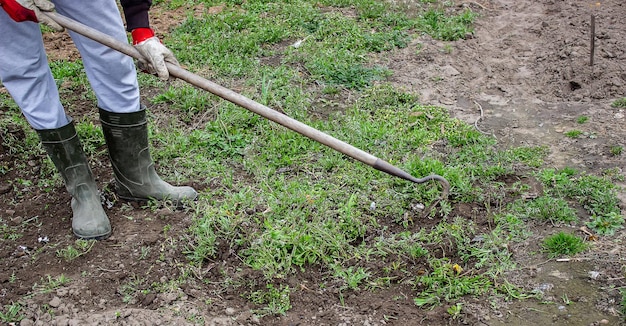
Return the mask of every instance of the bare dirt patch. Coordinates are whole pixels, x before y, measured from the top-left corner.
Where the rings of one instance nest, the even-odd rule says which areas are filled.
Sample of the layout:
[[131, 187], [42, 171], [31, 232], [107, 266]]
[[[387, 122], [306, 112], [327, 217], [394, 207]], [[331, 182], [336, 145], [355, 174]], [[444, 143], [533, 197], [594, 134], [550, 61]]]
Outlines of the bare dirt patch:
[[[104, 156], [91, 158], [94, 174], [110, 205], [106, 209], [114, 227], [113, 237], [95, 244], [88, 253], [68, 263], [58, 256], [57, 251], [75, 243], [70, 228], [69, 196], [60, 184], [48, 192], [41, 192], [21, 180], [36, 182], [45, 156], [31, 157], [26, 169], [14, 170], [0, 179], [0, 214], [23, 234], [21, 238], [0, 240], [0, 306], [26, 298], [22, 325], [113, 324], [128, 325], [195, 324], [202, 316], [208, 325], [378, 325], [511, 324], [596, 325], [603, 322], [618, 323], [619, 296], [613, 288], [623, 286], [621, 246], [615, 244], [625, 236], [622, 232], [612, 239], [599, 239], [595, 249], [579, 262], [543, 263], [525, 253], [543, 237], [540, 224], [533, 231], [537, 236], [518, 248], [511, 248], [522, 267], [510, 275], [511, 281], [528, 289], [538, 288], [558, 300], [566, 288], [577, 287], [571, 305], [535, 306], [526, 303], [488, 302], [476, 299], [466, 299], [462, 316], [452, 320], [444, 306], [429, 310], [420, 310], [413, 304], [414, 290], [400, 285], [374, 292], [341, 293], [336, 289], [321, 290], [308, 285], [317, 283], [325, 276], [312, 268], [290, 279], [292, 309], [283, 317], [255, 317], [250, 310], [257, 308], [239, 294], [228, 281], [255, 281], [258, 273], [243, 267], [231, 248], [223, 248], [213, 263], [194, 272], [194, 276], [181, 287], [175, 286], [186, 260], [181, 251], [185, 247], [183, 233], [190, 223], [189, 214], [166, 207], [144, 208], [145, 203], [130, 203], [116, 199], [110, 191], [112, 176], [108, 160]], [[395, 71], [389, 80], [396, 85], [420, 94], [422, 103], [443, 106], [453, 115], [496, 137], [502, 145], [542, 145], [550, 148], [549, 163], [557, 167], [569, 166], [598, 173], [609, 168], [616, 168], [623, 174], [625, 156], [610, 154], [611, 146], [625, 146], [625, 112], [609, 106], [616, 99], [626, 96], [626, 20], [626, 4], [618, 0], [604, 2], [572, 1], [489, 0], [485, 1], [457, 1], [459, 11], [468, 6], [480, 14], [474, 35], [470, 39], [454, 42], [441, 42], [422, 36], [405, 49], [381, 55], [377, 61]], [[76, 59], [69, 36], [62, 34], [46, 34], [46, 43], [51, 59]], [[154, 8], [155, 25], [159, 33], [167, 33], [172, 23], [184, 18], [162, 8]], [[589, 65], [590, 17], [596, 15], [596, 47], [593, 67]], [[17, 165], [10, 149], [0, 146], [0, 163], [10, 167]], [[583, 138], [568, 138], [563, 133], [573, 129], [584, 131]], [[157, 284], [174, 284], [169, 288], [160, 288], [158, 296], [148, 289]], [[455, 207], [457, 214], [475, 214], [471, 207]], [[7, 130], [3, 137], [23, 137], [20, 130]], [[53, 286], [61, 274], [72, 281], [65, 285]], [[590, 118], [583, 124], [576, 123], [580, 115]], [[80, 107], [77, 112], [89, 112], [96, 108]], [[194, 185], [201, 189], [210, 185]]]

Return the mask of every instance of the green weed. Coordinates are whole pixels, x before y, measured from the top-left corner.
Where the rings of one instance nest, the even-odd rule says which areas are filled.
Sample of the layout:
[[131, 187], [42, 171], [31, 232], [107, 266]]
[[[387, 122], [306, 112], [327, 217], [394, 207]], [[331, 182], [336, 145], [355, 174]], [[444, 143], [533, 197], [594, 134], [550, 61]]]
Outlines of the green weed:
[[626, 97], [624, 98], [618, 99], [613, 102], [612, 102], [611, 106], [615, 108], [626, 108]]
[[569, 206], [568, 202], [560, 198], [555, 198], [551, 196], [541, 196], [529, 201], [525, 200], [517, 200], [511, 208], [511, 211], [516, 213], [525, 218], [537, 219], [544, 221], [549, 221], [553, 223], [564, 222], [570, 222], [578, 220], [575, 210]]
[[592, 216], [607, 216], [611, 214], [620, 214], [619, 201], [616, 194], [617, 186], [613, 184], [609, 177], [600, 177], [582, 173], [570, 168], [566, 168], [561, 170], [547, 169], [539, 172], [538, 176], [547, 188], [548, 193], [558, 197], [559, 196], [572, 199], [576, 201]]
[[417, 27], [437, 39], [445, 41], [453, 41], [466, 38], [469, 34], [473, 33], [472, 24], [476, 16], [471, 10], [467, 10], [457, 16], [446, 14], [444, 10], [436, 9], [430, 9], [421, 15]]
[[619, 292], [621, 296], [620, 307], [620, 311], [624, 317], [625, 315], [626, 317], [626, 290], [625, 288], [621, 288], [620, 287]]
[[291, 308], [290, 297], [290, 290], [289, 286], [284, 286], [282, 285], [278, 288], [271, 284], [266, 285], [267, 291], [259, 290], [251, 293], [250, 297], [251, 301], [257, 304], [266, 306], [256, 311], [260, 316], [270, 315], [285, 315], [287, 311]]
[[[40, 140], [36, 133], [28, 124], [15, 104], [11, 102], [10, 104], [2, 101], [3, 109], [7, 108], [0, 117], [0, 132], [2, 135], [3, 147], [6, 153], [14, 156], [19, 163], [15, 166], [19, 169], [21, 164], [24, 164], [44, 151], [40, 147]], [[6, 101], [12, 101], [10, 97], [6, 97]], [[2, 167], [0, 170], [6, 170], [6, 167]], [[1, 99], [4, 95], [0, 94]]]
[[496, 288], [496, 292], [499, 293], [504, 294], [506, 300], [516, 299], [521, 300], [529, 299], [530, 298], [541, 299], [541, 294], [537, 292], [529, 292], [524, 290], [517, 286], [512, 284], [508, 280], [503, 280], [505, 281]]
[[565, 136], [571, 138], [579, 138], [583, 133], [582, 131], [578, 130], [571, 130], [564, 133]]
[[72, 100], [87, 100], [94, 104], [93, 107], [96, 108], [96, 99], [95, 94], [91, 89], [87, 77], [84, 72], [84, 67], [81, 60], [74, 61], [54, 61], [50, 62], [50, 68], [57, 84], [59, 91], [61, 100], [64, 106], [67, 106], [71, 115], [72, 109], [70, 104]]
[[146, 287], [146, 283], [145, 279], [141, 278], [136, 275], [132, 275], [127, 282], [119, 286], [117, 291], [122, 297], [122, 302], [127, 304], [132, 303], [142, 290], [142, 289]]
[[22, 307], [20, 303], [12, 303], [8, 305], [5, 305], [3, 310], [0, 313], [0, 319], [3, 323], [12, 324], [21, 321], [24, 317], [22, 311]]
[[147, 258], [150, 253], [151, 249], [150, 247], [142, 246], [140, 249], [140, 253], [139, 260], [143, 260]]
[[414, 299], [414, 303], [418, 306], [429, 306], [452, 301], [457, 299], [465, 295], [480, 295], [486, 292], [491, 285], [491, 281], [486, 277], [482, 275], [461, 275], [454, 269], [452, 264], [444, 262], [441, 260], [431, 260], [431, 265], [432, 271], [415, 279], [415, 286], [419, 291], [419, 295]]
[[79, 239], [75, 241], [75, 246], [70, 245], [66, 248], [57, 250], [56, 253], [57, 257], [62, 258], [66, 261], [70, 262], [79, 257], [88, 253], [92, 248], [96, 242], [95, 240], [85, 240]]
[[599, 234], [604, 235], [612, 235], [618, 230], [623, 228], [624, 221], [624, 217], [620, 213], [616, 212], [611, 212], [607, 214], [600, 216], [592, 216], [589, 222], [586, 223], [586, 225]]
[[589, 118], [586, 116], [581, 116], [577, 118], [576, 121], [579, 124], [583, 124], [587, 122]]
[[618, 156], [622, 154], [623, 152], [623, 147], [621, 146], [611, 146], [610, 149], [610, 153], [614, 156]]
[[549, 258], [555, 258], [561, 256], [572, 256], [576, 254], [585, 250], [587, 246], [582, 239], [574, 235], [565, 233], [564, 232], [560, 232], [555, 235], [549, 237], [544, 240], [543, 244], [543, 248], [548, 254]]
[[453, 320], [459, 317], [462, 311], [463, 304], [461, 303], [456, 303], [456, 304], [451, 306], [446, 310]]
[[331, 266], [331, 268], [334, 269], [334, 273], [333, 277], [340, 279], [344, 282], [344, 285], [339, 288], [346, 289], [357, 290], [360, 284], [365, 280], [369, 278], [370, 274], [362, 267], [355, 267], [351, 266], [346, 268], [338, 265]]
[[105, 145], [104, 136], [100, 127], [94, 125], [90, 120], [86, 122], [75, 123], [76, 130], [79, 137], [84, 150], [87, 155], [93, 155], [97, 154], [99, 150], [102, 150], [104, 145]]
[[5, 220], [4, 219], [0, 219], [0, 239], [11, 240], [16, 240], [22, 237], [24, 235], [20, 232], [20, 228], [16, 226], [9, 226]]
[[33, 290], [34, 294], [49, 293], [63, 286], [67, 285], [72, 280], [63, 274], [58, 275], [60, 276], [55, 277], [49, 276], [51, 275], [46, 275], [46, 279], [42, 278], [39, 283], [35, 283], [33, 286]]
[[150, 100], [154, 104], [167, 104], [169, 110], [174, 110], [178, 112], [174, 115], [183, 121], [188, 123], [192, 121], [194, 115], [208, 111], [210, 112], [216, 104], [216, 97], [207, 92], [188, 85], [183, 85], [176, 87], [170, 87], [164, 92], [157, 95]]

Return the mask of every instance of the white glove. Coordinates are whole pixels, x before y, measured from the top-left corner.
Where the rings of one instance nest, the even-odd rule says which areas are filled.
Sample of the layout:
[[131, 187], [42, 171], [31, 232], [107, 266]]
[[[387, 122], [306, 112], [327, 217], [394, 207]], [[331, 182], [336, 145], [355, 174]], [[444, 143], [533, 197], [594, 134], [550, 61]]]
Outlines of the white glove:
[[170, 49], [164, 46], [157, 37], [151, 37], [133, 46], [140, 52], [147, 61], [147, 71], [151, 73], [156, 73], [161, 80], [169, 80], [169, 72], [166, 65], [166, 62], [179, 66], [179, 63]]
[[0, 4], [2, 7], [9, 15], [12, 19], [18, 22], [25, 21], [29, 21], [40, 22], [48, 26], [54, 30], [60, 32], [65, 29], [42, 12], [53, 12], [55, 7], [53, 3], [47, 0], [0, 0]]

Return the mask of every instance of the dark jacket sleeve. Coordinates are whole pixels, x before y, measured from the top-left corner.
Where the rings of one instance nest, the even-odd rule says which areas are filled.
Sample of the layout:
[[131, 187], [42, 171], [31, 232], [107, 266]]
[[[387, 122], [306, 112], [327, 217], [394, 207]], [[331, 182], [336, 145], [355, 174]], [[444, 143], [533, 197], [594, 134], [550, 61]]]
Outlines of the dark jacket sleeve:
[[127, 30], [130, 31], [137, 28], [146, 27], [150, 27], [149, 23], [149, 19], [148, 12], [151, 6], [152, 2], [151, 0], [120, 0], [121, 5], [123, 9], [126, 20]]

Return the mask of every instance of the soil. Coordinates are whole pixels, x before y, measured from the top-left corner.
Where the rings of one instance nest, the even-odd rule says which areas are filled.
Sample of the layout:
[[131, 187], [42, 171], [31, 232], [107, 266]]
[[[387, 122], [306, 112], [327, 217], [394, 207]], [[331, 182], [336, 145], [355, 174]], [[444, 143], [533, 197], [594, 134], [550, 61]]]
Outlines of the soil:
[[[244, 267], [231, 251], [224, 249], [215, 261], [194, 272], [196, 276], [182, 286], [163, 289], [159, 295], [134, 290], [149, 289], [153, 283], [170, 284], [182, 275], [180, 267], [187, 261], [181, 251], [168, 248], [184, 248], [184, 232], [190, 223], [190, 213], [163, 207], [154, 210], [142, 208], [143, 203], [132, 203], [117, 199], [112, 191], [112, 172], [105, 157], [91, 157], [92, 168], [108, 205], [106, 209], [114, 228], [111, 238], [96, 243], [87, 254], [68, 263], [57, 256], [56, 251], [75, 243], [70, 226], [70, 197], [60, 183], [51, 191], [43, 192], [18, 180], [37, 181], [45, 156], [30, 157], [25, 169], [14, 169], [0, 178], [0, 215], [14, 226], [25, 225], [21, 239], [0, 239], [0, 306], [23, 300], [24, 325], [190, 325], [202, 317], [207, 325], [504, 325], [599, 325], [620, 323], [620, 295], [615, 289], [626, 285], [622, 269], [623, 231], [610, 239], [600, 238], [590, 252], [580, 259], [564, 262], [538, 261], [537, 255], [530, 255], [546, 232], [544, 225], [533, 227], [534, 237], [512, 249], [521, 268], [507, 276], [516, 285], [540, 291], [563, 305], [541, 305], [530, 301], [510, 302], [464, 298], [462, 314], [454, 318], [442, 307], [424, 311], [413, 304], [414, 289], [401, 284], [377, 291], [339, 294], [336, 289], [318, 290], [306, 284], [318, 284], [323, 275], [313, 269], [289, 277], [292, 309], [284, 316], [259, 318], [251, 312], [256, 307], [233, 289], [225, 293], [221, 284], [227, 280], [253, 280], [259, 274]], [[496, 137], [502, 146], [539, 145], [549, 147], [548, 165], [559, 167], [568, 166], [596, 173], [615, 168], [622, 176], [626, 161], [623, 155], [612, 155], [611, 147], [626, 146], [625, 110], [610, 107], [613, 101], [626, 96], [626, 5], [623, 1], [501, 0], [457, 1], [456, 11], [469, 8], [480, 14], [473, 34], [458, 42], [440, 42], [423, 35], [404, 49], [382, 54], [374, 60], [394, 71], [388, 82], [420, 95], [422, 103], [445, 107], [454, 116], [474, 125], [482, 132]], [[78, 55], [66, 33], [56, 33], [44, 37], [51, 59], [77, 59]], [[159, 34], [165, 34], [171, 26], [186, 16], [156, 6], [153, 10], [153, 22]], [[95, 116], [89, 103], [73, 103], [69, 115]], [[4, 144], [0, 149], [0, 163], [11, 168], [16, 164], [11, 150]], [[593, 14], [596, 22], [595, 54], [590, 65], [590, 22]], [[53, 290], [47, 289], [62, 274], [72, 281]], [[23, 130], [4, 130], [2, 137], [23, 137]], [[582, 138], [568, 138], [563, 133], [575, 129], [583, 131]], [[454, 207], [457, 214], [472, 214], [473, 207]], [[590, 118], [584, 125], [576, 122], [581, 115]], [[198, 12], [221, 9], [197, 7]], [[211, 185], [191, 184], [201, 190]], [[407, 11], [414, 2], [406, 0]]]

